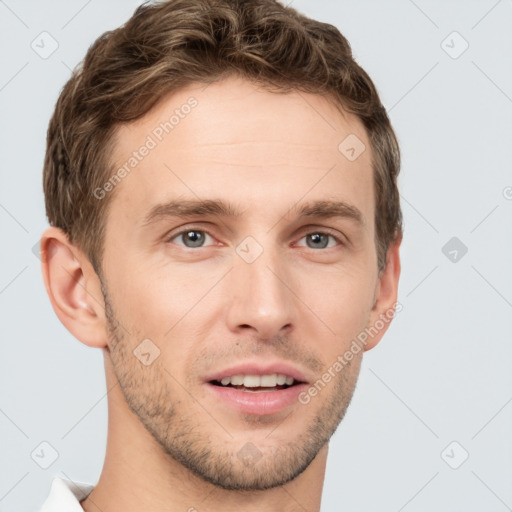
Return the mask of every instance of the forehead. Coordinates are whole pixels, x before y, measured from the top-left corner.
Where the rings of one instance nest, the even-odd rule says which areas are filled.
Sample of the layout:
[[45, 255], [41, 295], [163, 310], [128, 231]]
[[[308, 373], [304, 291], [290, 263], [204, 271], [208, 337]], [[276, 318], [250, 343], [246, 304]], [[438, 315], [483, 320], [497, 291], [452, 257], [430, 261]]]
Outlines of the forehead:
[[155, 204], [177, 197], [200, 199], [226, 197], [248, 207], [259, 205], [259, 215], [271, 215], [306, 198], [310, 200], [327, 199], [351, 201], [368, 218], [373, 212], [373, 175], [371, 167], [371, 150], [364, 127], [358, 118], [346, 112], [342, 113], [327, 99], [322, 96], [295, 91], [287, 93], [270, 92], [242, 79], [232, 77], [209, 85], [193, 84], [165, 97], [147, 114], [135, 122], [123, 125], [117, 129], [111, 161], [114, 174], [123, 174], [116, 182], [110, 210], [114, 216], [119, 208], [137, 224]]

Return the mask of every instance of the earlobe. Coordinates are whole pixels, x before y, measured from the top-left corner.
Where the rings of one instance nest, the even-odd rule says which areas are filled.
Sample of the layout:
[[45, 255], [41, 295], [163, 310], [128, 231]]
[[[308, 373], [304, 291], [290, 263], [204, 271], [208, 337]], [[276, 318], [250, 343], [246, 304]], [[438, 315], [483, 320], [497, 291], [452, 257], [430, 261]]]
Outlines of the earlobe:
[[364, 350], [370, 350], [378, 344], [387, 330], [394, 316], [402, 308], [397, 306], [398, 286], [401, 268], [399, 250], [401, 242], [401, 237], [389, 245], [386, 258], [386, 266], [382, 271], [377, 284], [375, 300], [369, 319], [369, 325], [367, 326], [368, 336], [365, 345]]
[[41, 265], [45, 287], [54, 310], [63, 325], [69, 330], [71, 334], [83, 343], [92, 347], [107, 347], [107, 338], [105, 325], [104, 302], [99, 279], [85, 256], [75, 245], [71, 244], [63, 231], [55, 227], [50, 227], [43, 234], [41, 238]]

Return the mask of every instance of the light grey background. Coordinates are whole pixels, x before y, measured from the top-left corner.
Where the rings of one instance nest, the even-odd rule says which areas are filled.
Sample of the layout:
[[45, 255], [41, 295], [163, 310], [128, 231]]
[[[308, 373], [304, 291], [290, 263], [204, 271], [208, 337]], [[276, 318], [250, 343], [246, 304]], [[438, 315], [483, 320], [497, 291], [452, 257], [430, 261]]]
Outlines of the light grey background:
[[[322, 506], [322, 511], [454, 511], [512, 511], [512, 285], [512, 4], [510, 0], [448, 1], [293, 0], [292, 6], [311, 16], [336, 25], [352, 44], [356, 59], [372, 77], [387, 108], [401, 144], [403, 161], [400, 183], [405, 223], [399, 300], [404, 305], [382, 342], [364, 356], [362, 371], [350, 409], [331, 442]], [[0, 221], [1, 225], [0, 304], [2, 341], [0, 363], [0, 512], [37, 510], [47, 496], [53, 475], [95, 484], [102, 468], [106, 441], [107, 401], [101, 350], [87, 348], [71, 336], [54, 315], [42, 283], [39, 260], [32, 251], [46, 225], [41, 180], [46, 128], [60, 89], [95, 38], [127, 20], [139, 1], [30, 1], [0, 0], [0, 131], [1, 155]], [[59, 452], [56, 461], [45, 470], [30, 457], [44, 440]], [[31, 48], [32, 41], [49, 51], [52, 43], [42, 32], [47, 31], [59, 46], [46, 60]], [[441, 249], [453, 236], [457, 245]], [[461, 242], [469, 249], [462, 257]]]

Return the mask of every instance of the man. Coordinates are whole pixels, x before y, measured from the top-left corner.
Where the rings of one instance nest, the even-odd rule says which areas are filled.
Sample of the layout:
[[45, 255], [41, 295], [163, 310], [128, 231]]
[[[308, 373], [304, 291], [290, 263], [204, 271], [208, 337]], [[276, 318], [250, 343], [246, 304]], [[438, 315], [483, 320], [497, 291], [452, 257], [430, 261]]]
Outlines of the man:
[[50, 225], [41, 239], [44, 281], [53, 307], [62, 323], [82, 344], [103, 349], [108, 393], [108, 439], [104, 468], [95, 487], [56, 478], [43, 510], [130, 511], [319, 510], [329, 440], [343, 418], [355, 389], [363, 352], [377, 345], [396, 311], [402, 231], [398, 189], [399, 151], [396, 139], [371, 79], [353, 60], [348, 42], [334, 27], [307, 18], [273, 0], [172, 0], [140, 7], [123, 27], [99, 37], [62, 91], [49, 127], [44, 174], [45, 201]]

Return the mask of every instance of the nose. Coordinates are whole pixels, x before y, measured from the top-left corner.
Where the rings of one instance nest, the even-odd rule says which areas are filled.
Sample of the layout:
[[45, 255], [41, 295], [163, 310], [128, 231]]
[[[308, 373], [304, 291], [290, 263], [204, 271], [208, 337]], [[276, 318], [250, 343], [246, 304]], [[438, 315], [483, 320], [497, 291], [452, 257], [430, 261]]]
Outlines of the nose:
[[230, 274], [230, 280], [229, 287], [231, 294], [229, 298], [229, 308], [227, 316], [228, 325], [231, 331], [240, 334], [244, 331], [250, 330], [260, 339], [267, 340], [278, 335], [289, 334], [296, 324], [296, 299], [291, 289], [289, 273], [284, 270], [284, 266], [270, 250], [266, 249], [255, 261], [249, 263], [235, 255], [235, 266]]

